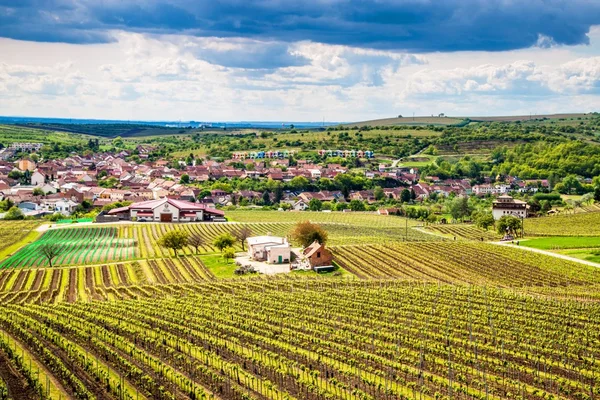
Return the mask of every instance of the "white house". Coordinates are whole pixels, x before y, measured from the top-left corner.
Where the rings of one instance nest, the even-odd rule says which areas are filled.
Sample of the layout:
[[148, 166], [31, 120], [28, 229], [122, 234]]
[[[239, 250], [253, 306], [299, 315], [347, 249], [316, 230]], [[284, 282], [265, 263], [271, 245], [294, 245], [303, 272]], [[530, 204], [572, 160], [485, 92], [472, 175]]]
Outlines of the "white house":
[[60, 200], [62, 201], [57, 201], [54, 206], [55, 211], [67, 216], [71, 214], [78, 205], [79, 204], [71, 200]]
[[291, 259], [291, 247], [286, 238], [271, 236], [258, 236], [256, 237], [251, 237], [247, 239], [248, 247], [248, 253], [251, 259], [259, 261], [265, 261], [272, 264], [278, 264], [289, 263]]
[[527, 218], [527, 211], [529, 207], [525, 201], [514, 199], [510, 196], [506, 195], [501, 195], [493, 202], [492, 211], [493, 216], [495, 220], [499, 220], [501, 217], [509, 215], [519, 218]]
[[45, 183], [45, 177], [43, 174], [36, 170], [36, 171], [32, 173], [31, 178], [31, 184], [34, 186], [43, 186]]

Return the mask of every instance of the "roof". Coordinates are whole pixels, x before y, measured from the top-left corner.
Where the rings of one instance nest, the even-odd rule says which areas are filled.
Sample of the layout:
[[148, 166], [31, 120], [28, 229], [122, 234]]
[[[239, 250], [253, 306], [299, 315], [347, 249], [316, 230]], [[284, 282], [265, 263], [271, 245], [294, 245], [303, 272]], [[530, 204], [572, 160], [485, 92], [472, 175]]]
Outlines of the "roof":
[[257, 236], [255, 237], [246, 238], [248, 243], [251, 246], [259, 244], [268, 244], [270, 243], [281, 244], [285, 243], [285, 238], [281, 237], [273, 236]]
[[202, 211], [212, 215], [225, 216], [223, 211], [208, 207], [204, 204], [194, 203], [186, 201], [167, 198], [163, 198], [158, 200], [152, 200], [135, 203], [128, 206], [115, 209], [109, 211], [109, 215], [132, 210], [139, 211], [151, 211], [163, 205], [168, 204], [176, 208], [184, 213], [189, 212], [198, 212]]
[[307, 257], [310, 257], [316, 252], [323, 247], [319, 242], [315, 240], [312, 244], [303, 250], [303, 254]]

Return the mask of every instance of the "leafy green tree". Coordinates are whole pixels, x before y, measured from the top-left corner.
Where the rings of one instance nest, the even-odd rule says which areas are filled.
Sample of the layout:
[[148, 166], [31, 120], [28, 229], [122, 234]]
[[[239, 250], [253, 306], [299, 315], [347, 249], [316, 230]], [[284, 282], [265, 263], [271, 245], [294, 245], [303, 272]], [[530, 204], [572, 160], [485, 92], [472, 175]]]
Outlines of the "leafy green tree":
[[182, 174], [180, 178], [180, 184], [189, 184], [190, 182], [190, 178], [188, 174]]
[[516, 237], [522, 226], [520, 219], [514, 216], [507, 215], [502, 217], [496, 222], [496, 226], [498, 233], [503, 234], [508, 233]]
[[268, 206], [272, 204], [271, 201], [270, 195], [269, 191], [264, 191], [262, 197], [263, 204]]
[[309, 221], [302, 221], [297, 223], [295, 227], [291, 233], [292, 238], [299, 243], [304, 247], [311, 245], [315, 240], [321, 244], [325, 244], [328, 238], [328, 234], [320, 225], [312, 223]]
[[293, 190], [303, 190], [308, 187], [310, 183], [308, 179], [306, 177], [302, 176], [297, 176], [293, 178], [290, 180], [289, 185]]
[[4, 217], [5, 220], [20, 220], [24, 219], [24, 215], [22, 211], [17, 207], [13, 205], [6, 213]]
[[113, 138], [112, 144], [115, 148], [119, 148], [123, 147], [123, 139], [119, 136], [117, 136], [114, 140]]
[[227, 263], [229, 263], [229, 260], [234, 258], [235, 256], [235, 249], [232, 247], [226, 247], [222, 252], [224, 258]]
[[177, 255], [177, 251], [184, 248], [188, 243], [189, 233], [185, 231], [179, 230], [173, 230], [166, 233], [158, 240], [158, 244], [163, 247], [171, 249], [174, 251], [174, 255]]
[[377, 186], [374, 190], [374, 196], [377, 201], [380, 201], [384, 199], [385, 198], [385, 194], [383, 190], [380, 186]]
[[312, 198], [309, 202], [309, 210], [312, 211], [321, 211], [323, 206], [322, 201], [318, 199], [314, 198]]
[[228, 247], [232, 247], [235, 243], [236, 239], [229, 233], [224, 233], [220, 235], [219, 235], [213, 240], [213, 244], [219, 251], [223, 252], [224, 249]]
[[453, 219], [457, 220], [461, 219], [462, 221], [466, 217], [471, 215], [473, 210], [470, 204], [469, 205], [468, 197], [464, 196], [460, 196], [455, 198], [451, 200], [448, 206], [448, 210], [451, 215]]
[[494, 226], [495, 222], [495, 221], [491, 212], [481, 212], [479, 213], [475, 213], [474, 219], [473, 220], [476, 226], [485, 230], [488, 230], [489, 228]]
[[365, 211], [365, 206], [363, 202], [359, 200], [355, 199], [350, 201], [349, 208], [353, 211]]
[[34, 197], [35, 196], [43, 196], [44, 194], [43, 190], [41, 188], [37, 187], [35, 188], [34, 188], [32, 193]]
[[400, 198], [402, 203], [409, 203], [411, 200], [411, 194], [409, 190], [405, 188], [405, 189], [402, 190], [401, 194], [401, 198]]

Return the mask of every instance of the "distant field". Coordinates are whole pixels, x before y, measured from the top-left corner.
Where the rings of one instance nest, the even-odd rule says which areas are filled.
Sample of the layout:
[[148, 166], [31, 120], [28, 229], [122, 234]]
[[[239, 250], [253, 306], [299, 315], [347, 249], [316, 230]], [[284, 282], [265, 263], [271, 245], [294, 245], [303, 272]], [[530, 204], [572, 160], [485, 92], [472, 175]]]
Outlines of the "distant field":
[[409, 125], [455, 125], [463, 122], [465, 118], [437, 117], [413, 117], [407, 116], [402, 118], [391, 118], [371, 120], [346, 124], [343, 125], [346, 127], [377, 126]]
[[500, 116], [478, 117], [469, 117], [470, 120], [477, 122], [506, 122], [525, 121], [530, 120], [553, 119], [572, 118], [585, 117], [591, 114], [579, 113], [574, 113], [572, 114], [559, 114], [537, 115], [506, 116]]
[[526, 219], [524, 224], [525, 236], [600, 236], [600, 212], [588, 212], [584, 213], [565, 215], [558, 215], [545, 217]]
[[56, 142], [64, 144], [73, 144], [82, 143], [91, 137], [78, 134], [42, 129], [37, 129], [13, 125], [0, 125], [0, 142], [5, 145], [18, 142], [47, 143], [52, 142]]
[[435, 225], [430, 225], [425, 228], [427, 230], [451, 237], [455, 237], [459, 239], [474, 240], [479, 241], [483, 239], [484, 241], [491, 240], [497, 240], [501, 238], [497, 233], [492, 230], [484, 230], [473, 225], [463, 224], [437, 224]]
[[535, 239], [521, 241], [521, 245], [534, 248], [545, 250], [577, 249], [588, 248], [593, 248], [600, 247], [600, 236], [594, 236], [590, 237], [582, 236], [576, 236], [572, 237], [566, 236], [564, 237], [550, 237]]

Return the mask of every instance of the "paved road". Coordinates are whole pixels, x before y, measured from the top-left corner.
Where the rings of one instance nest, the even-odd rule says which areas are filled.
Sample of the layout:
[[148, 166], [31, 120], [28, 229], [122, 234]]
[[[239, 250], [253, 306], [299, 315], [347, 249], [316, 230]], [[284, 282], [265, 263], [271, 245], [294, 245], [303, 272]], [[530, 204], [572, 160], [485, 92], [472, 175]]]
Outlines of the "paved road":
[[512, 247], [520, 249], [550, 256], [570, 261], [579, 263], [598, 268], [600, 268], [600, 264], [589, 261], [576, 258], [561, 254], [543, 250], [539, 249], [522, 246], [518, 246], [511, 243], [505, 242], [489, 242], [496, 245]]

